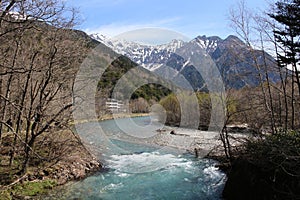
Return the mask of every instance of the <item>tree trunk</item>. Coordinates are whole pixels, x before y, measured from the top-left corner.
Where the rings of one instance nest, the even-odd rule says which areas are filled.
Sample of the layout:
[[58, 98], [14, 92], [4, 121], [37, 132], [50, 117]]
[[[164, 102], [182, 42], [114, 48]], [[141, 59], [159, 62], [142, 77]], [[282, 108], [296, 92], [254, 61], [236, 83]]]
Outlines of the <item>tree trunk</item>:
[[30, 140], [26, 145], [25, 150], [25, 157], [23, 162], [22, 167], [20, 171], [20, 174], [23, 175], [26, 173], [27, 173], [27, 171], [29, 163], [32, 150], [34, 146], [34, 144], [36, 137], [37, 136], [33, 135], [32, 136]]
[[265, 51], [263, 41], [262, 34], [260, 33], [261, 46], [262, 48], [264, 64], [264, 69], [267, 83], [267, 87], [268, 93], [270, 104], [270, 111], [269, 109], [271, 120], [271, 125], [272, 133], [273, 135], [276, 131], [276, 127], [274, 113], [273, 99], [270, 85], [269, 76], [267, 66]]
[[[37, 55], [37, 53], [35, 53], [32, 58], [31, 60], [30, 69], [27, 75], [25, 85], [22, 93], [20, 105], [21, 106], [19, 111], [18, 113], [16, 125], [16, 135], [14, 136], [13, 145], [13, 149], [10, 158], [9, 166], [11, 166], [14, 159], [16, 148], [15, 148], [17, 141], [17, 134], [19, 134], [22, 129], [22, 116], [23, 108], [25, 107], [24, 102], [25, 104], [25, 98], [28, 91], [29, 82], [31, 78], [33, 66], [33, 61], [34, 63], [35, 58]], [[28, 135], [27, 129], [26, 131], [26, 136]], [[26, 142], [27, 136], [25, 139]], [[27, 125], [28, 127], [28, 124]]]

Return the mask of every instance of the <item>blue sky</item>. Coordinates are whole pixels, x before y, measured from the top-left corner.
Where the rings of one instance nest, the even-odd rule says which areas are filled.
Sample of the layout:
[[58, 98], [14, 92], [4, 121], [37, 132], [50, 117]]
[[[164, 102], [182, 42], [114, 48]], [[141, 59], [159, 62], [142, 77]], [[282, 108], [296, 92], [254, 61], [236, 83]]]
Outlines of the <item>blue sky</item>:
[[[67, 4], [76, 7], [80, 12], [81, 24], [75, 28], [83, 30], [88, 33], [99, 33], [111, 37], [113, 37], [124, 32], [142, 28], [160, 28], [172, 30], [180, 33], [190, 38], [193, 38], [199, 35], [205, 35], [209, 36], [216, 35], [224, 38], [231, 34], [235, 34], [229, 26], [229, 21], [228, 17], [230, 8], [234, 7], [241, 0], [91, 0], [87, 1], [77, 0], [66, 0]], [[251, 9], [257, 11], [262, 11], [268, 8], [267, 0], [245, 0], [246, 5]]]

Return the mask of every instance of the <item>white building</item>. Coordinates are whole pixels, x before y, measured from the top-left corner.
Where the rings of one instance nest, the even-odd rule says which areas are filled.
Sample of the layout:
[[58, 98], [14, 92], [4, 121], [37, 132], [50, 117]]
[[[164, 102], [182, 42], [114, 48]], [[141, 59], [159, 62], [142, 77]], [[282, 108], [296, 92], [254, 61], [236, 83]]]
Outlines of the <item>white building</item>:
[[126, 112], [126, 109], [123, 102], [122, 101], [110, 98], [108, 100], [107, 98], [106, 104], [105, 102], [107, 111], [116, 113], [117, 112]]

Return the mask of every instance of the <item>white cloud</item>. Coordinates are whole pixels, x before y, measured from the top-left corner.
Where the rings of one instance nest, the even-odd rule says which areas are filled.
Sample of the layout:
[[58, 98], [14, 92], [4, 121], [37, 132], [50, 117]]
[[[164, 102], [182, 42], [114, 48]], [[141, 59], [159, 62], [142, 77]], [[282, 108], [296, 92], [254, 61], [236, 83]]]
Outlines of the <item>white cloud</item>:
[[112, 24], [105, 25], [95, 28], [91, 28], [85, 29], [85, 32], [89, 33], [87, 34], [99, 33], [106, 36], [111, 37], [113, 37], [119, 34], [124, 33], [124, 32], [133, 30], [138, 29], [143, 27], [142, 25], [132, 24], [128, 24], [128, 25], [116, 23], [112, 23]]
[[115, 36], [116, 39], [136, 42], [139, 43], [154, 45], [167, 43], [174, 39], [179, 39], [184, 41], [188, 41], [191, 39], [186, 36], [176, 31], [168, 29], [160, 28], [140, 28], [142, 29], [138, 29], [126, 32], [119, 35]]
[[133, 41], [142, 43], [153, 44], [160, 44], [169, 42], [172, 39], [177, 39], [186, 40], [191, 39], [182, 34], [172, 28], [173, 24], [181, 19], [180, 17], [176, 17], [172, 18], [168, 18], [151, 22], [135, 24], [125, 23], [112, 23], [107, 25], [103, 25], [96, 28], [90, 28], [85, 30], [88, 34], [92, 34], [96, 33], [104, 35], [110, 38], [118, 37], [119, 39], [123, 39], [129, 41]]
[[117, 35], [121, 34], [125, 32], [143, 28], [156, 27], [164, 28], [168, 28], [170, 29], [171, 24], [181, 19], [180, 17], [176, 17], [172, 18], [169, 18], [155, 21], [151, 22], [139, 23], [116, 22], [110, 24], [102, 25], [98, 27], [94, 28], [88, 28], [84, 30], [89, 34], [95, 33], [99, 33], [105, 35], [109, 37], [113, 37]]

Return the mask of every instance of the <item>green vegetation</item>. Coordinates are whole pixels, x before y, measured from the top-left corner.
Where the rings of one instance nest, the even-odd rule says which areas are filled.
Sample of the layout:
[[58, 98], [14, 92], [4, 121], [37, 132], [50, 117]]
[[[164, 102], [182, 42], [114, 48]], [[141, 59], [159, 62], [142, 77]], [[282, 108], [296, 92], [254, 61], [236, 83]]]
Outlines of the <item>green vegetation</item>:
[[131, 99], [136, 99], [140, 97], [143, 98], [148, 101], [152, 100], [157, 101], [158, 101], [164, 97], [170, 94], [171, 93], [170, 89], [165, 88], [165, 87], [158, 84], [146, 84], [148, 85], [144, 85], [139, 88], [132, 94]]
[[[98, 84], [97, 103], [98, 118], [102, 118], [102, 116], [109, 113], [106, 110], [105, 100], [108, 98], [115, 98], [119, 100], [126, 101], [123, 103], [128, 103], [127, 101], [129, 100], [129, 105], [131, 113], [148, 113], [151, 105], [171, 93], [171, 90], [161, 85], [159, 77], [138, 66], [128, 58], [124, 56], [120, 56], [112, 62], [104, 71]], [[117, 92], [117, 96], [113, 97], [113, 93], [116, 86], [121, 78], [127, 84], [127, 88], [123, 89], [126, 91]], [[131, 91], [131, 89], [135, 89], [134, 86], [142, 81], [147, 83], [139, 87], [135, 91]], [[132, 94], [128, 93], [132, 92]]]
[[110, 97], [113, 91], [114, 87], [119, 79], [127, 72], [131, 69], [137, 66], [137, 64], [136, 64], [126, 57], [124, 56], [120, 56], [109, 65], [103, 73], [99, 82], [98, 83], [98, 89], [101, 93], [102, 96]]
[[[111, 96], [116, 85], [118, 81], [122, 78], [128, 78], [124, 75], [131, 69], [137, 67], [137, 64], [133, 62], [125, 56], [120, 56], [109, 65], [106, 69], [102, 75], [100, 80], [98, 83], [98, 90], [100, 93], [99, 98], [107, 98]], [[170, 90], [159, 84], [151, 83], [138, 87], [131, 96], [130, 99], [134, 100], [135, 99], [142, 98], [148, 101], [152, 100], [155, 101], [159, 101], [163, 97], [170, 94]], [[151, 82], [157, 82], [158, 78], [151, 74], [147, 71], [140, 68], [140, 71], [136, 71], [137, 80], [145, 78], [142, 76], [148, 77], [152, 77], [153, 81]], [[131, 82], [135, 80], [128, 80], [129, 85]]]
[[33, 196], [44, 193], [48, 190], [51, 189], [57, 185], [56, 181], [52, 180], [44, 180], [46, 181], [28, 182], [24, 182], [23, 184], [19, 184], [13, 187], [11, 193], [18, 196]]
[[55, 180], [45, 180], [41, 181], [36, 181], [32, 182], [26, 181], [23, 183], [19, 183], [8, 189], [6, 189], [0, 190], [0, 199], [3, 200], [7, 200], [14, 199], [20, 197], [31, 197], [47, 193], [48, 192], [56, 186], [57, 184]]

